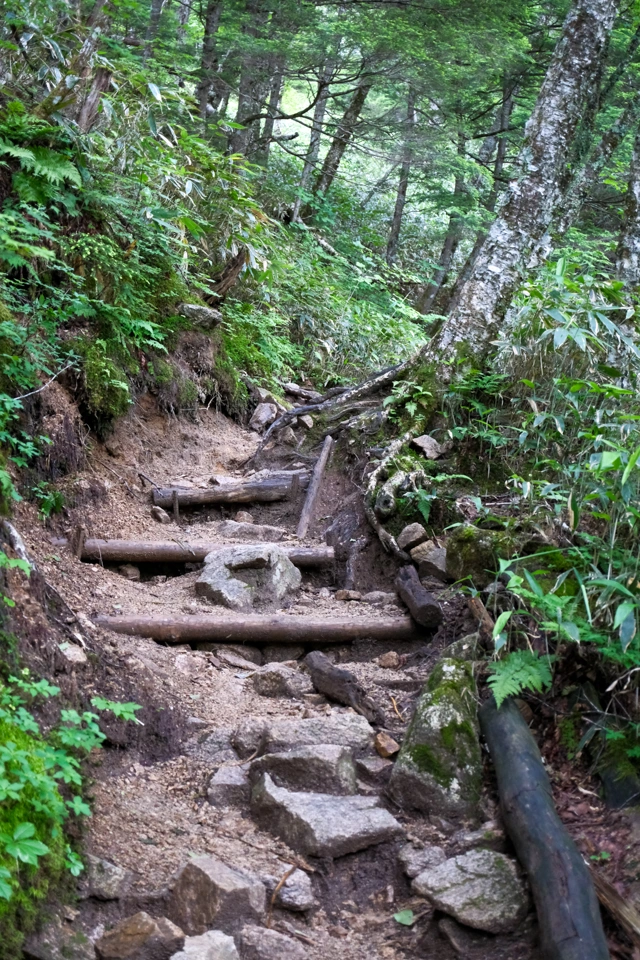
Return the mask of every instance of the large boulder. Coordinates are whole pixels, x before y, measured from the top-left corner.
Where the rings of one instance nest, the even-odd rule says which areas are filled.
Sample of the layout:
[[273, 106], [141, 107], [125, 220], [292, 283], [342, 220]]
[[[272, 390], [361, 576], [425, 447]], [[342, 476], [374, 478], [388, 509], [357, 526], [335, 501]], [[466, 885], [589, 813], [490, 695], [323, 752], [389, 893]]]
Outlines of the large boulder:
[[477, 692], [471, 663], [446, 658], [437, 664], [421, 693], [391, 776], [390, 787], [392, 796], [402, 806], [413, 807], [449, 819], [475, 819], [478, 814], [482, 769], [477, 712]]
[[324, 794], [292, 792], [276, 786], [268, 775], [264, 774], [252, 792], [252, 809], [258, 819], [276, 835], [280, 837], [293, 849], [305, 855], [324, 857], [339, 857], [397, 837], [402, 831], [402, 827], [388, 811], [380, 806], [379, 799], [365, 796], [338, 797]]
[[184, 317], [191, 321], [194, 325], [202, 329], [209, 330], [219, 325], [222, 321], [223, 317], [219, 310], [200, 304], [192, 304], [182, 303], [178, 308], [179, 313]]
[[200, 856], [193, 859], [181, 869], [170, 895], [168, 914], [190, 935], [199, 935], [213, 928], [232, 934], [247, 922], [260, 920], [266, 909], [266, 888], [258, 879], [242, 871], [232, 868], [212, 856]]
[[250, 421], [249, 425], [250, 429], [261, 432], [272, 423], [275, 421], [278, 411], [275, 403], [259, 403], [256, 407]]
[[500, 853], [486, 849], [478, 849], [429, 867], [415, 877], [412, 886], [415, 892], [426, 897], [439, 909], [451, 915], [462, 924], [494, 934], [511, 932], [516, 929], [528, 912], [529, 899], [526, 885], [514, 860]]
[[301, 573], [290, 560], [286, 552], [275, 544], [232, 545], [205, 556], [204, 567], [195, 585], [196, 594], [226, 607], [240, 611], [250, 611], [256, 602], [266, 605], [273, 605], [282, 601], [287, 594], [298, 590], [301, 583]]
[[167, 918], [155, 919], [142, 911], [118, 923], [95, 943], [95, 954], [98, 960], [168, 960], [183, 947], [185, 939], [184, 932]]
[[55, 917], [37, 932], [28, 937], [22, 947], [23, 957], [27, 960], [95, 960], [96, 955], [93, 942], [80, 930], [63, 921], [59, 917]]
[[510, 532], [481, 529], [471, 524], [463, 524], [455, 529], [448, 538], [446, 550], [446, 573], [453, 580], [470, 579], [476, 587], [481, 589], [487, 587], [492, 581], [499, 565], [499, 559], [512, 557], [517, 548], [517, 541]]
[[240, 960], [233, 938], [217, 930], [213, 930], [199, 936], [185, 938], [183, 950], [173, 955], [172, 960]]
[[330, 744], [297, 747], [281, 753], [268, 754], [254, 761], [251, 766], [250, 777], [253, 784], [257, 782], [267, 772], [276, 785], [292, 790], [343, 795], [354, 795], [357, 791], [356, 774], [351, 752], [348, 747]]
[[238, 727], [232, 737], [232, 744], [242, 758], [259, 750], [263, 753], [277, 753], [303, 746], [330, 744], [345, 746], [357, 751], [364, 751], [373, 745], [374, 731], [366, 719], [358, 714], [336, 712], [329, 716], [270, 721], [254, 719], [247, 720]]

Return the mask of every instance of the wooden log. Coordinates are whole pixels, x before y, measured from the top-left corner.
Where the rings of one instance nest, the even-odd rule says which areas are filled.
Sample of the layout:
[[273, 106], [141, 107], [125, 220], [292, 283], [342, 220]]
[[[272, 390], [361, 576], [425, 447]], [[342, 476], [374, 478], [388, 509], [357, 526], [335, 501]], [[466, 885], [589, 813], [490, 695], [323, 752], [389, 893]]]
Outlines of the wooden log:
[[97, 625], [121, 634], [146, 637], [163, 642], [188, 642], [209, 641], [234, 643], [249, 642], [260, 644], [287, 643], [343, 643], [363, 638], [391, 641], [418, 639], [419, 634], [410, 618], [324, 619], [302, 616], [289, 616], [285, 614], [269, 616], [216, 616], [198, 615], [182, 617], [122, 616], [101, 616], [96, 619]]
[[335, 666], [327, 656], [320, 651], [313, 651], [305, 657], [304, 662], [309, 672], [313, 684], [318, 691], [333, 700], [351, 707], [358, 713], [365, 717], [369, 722], [384, 723], [385, 717], [353, 673], [343, 668]]
[[[206, 542], [189, 543], [185, 541], [143, 541], [86, 539], [80, 559], [89, 562], [97, 562], [105, 564], [120, 563], [190, 563], [202, 562], [209, 553], [224, 549], [225, 544]], [[334, 561], [334, 548], [325, 546], [306, 547], [295, 544], [277, 543], [278, 548], [287, 553], [292, 563], [299, 567], [308, 568], [319, 567]], [[63, 539], [55, 539], [53, 545], [63, 547], [68, 542]]]
[[153, 504], [166, 508], [174, 508], [174, 491], [177, 495], [177, 501], [180, 507], [225, 503], [272, 502], [286, 499], [290, 494], [292, 483], [292, 477], [278, 476], [254, 481], [250, 480], [238, 483], [217, 484], [205, 489], [193, 488], [188, 489], [176, 487], [153, 489]]
[[528, 877], [536, 906], [540, 935], [541, 956], [546, 960], [610, 960], [596, 893], [586, 864], [555, 810], [550, 783], [537, 746], [516, 704], [509, 699], [497, 710], [493, 697], [480, 708], [480, 723], [496, 770], [499, 794], [505, 826]]
[[640, 914], [634, 906], [623, 898], [609, 881], [592, 867], [590, 867], [590, 872], [600, 903], [623, 930], [632, 942], [637, 951], [640, 947]]
[[442, 622], [443, 616], [440, 606], [430, 592], [422, 585], [415, 567], [408, 565], [400, 569], [396, 578], [395, 584], [398, 594], [407, 607], [414, 620], [421, 625], [430, 628], [435, 628]]
[[321, 486], [324, 473], [334, 442], [332, 437], [326, 436], [319, 458], [315, 465], [300, 518], [297, 530], [297, 534], [298, 538], [303, 539], [306, 535], [311, 522], [313, 518], [315, 509]]

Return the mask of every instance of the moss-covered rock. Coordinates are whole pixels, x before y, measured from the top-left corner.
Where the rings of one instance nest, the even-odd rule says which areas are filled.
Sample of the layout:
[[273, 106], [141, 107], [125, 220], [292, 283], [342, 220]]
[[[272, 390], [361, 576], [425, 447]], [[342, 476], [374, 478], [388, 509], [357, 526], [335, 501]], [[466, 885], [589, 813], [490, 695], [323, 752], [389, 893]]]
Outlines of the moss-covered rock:
[[492, 581], [500, 559], [513, 557], [517, 551], [518, 541], [512, 533], [502, 530], [481, 529], [471, 524], [464, 524], [457, 528], [447, 540], [447, 573], [455, 580], [470, 579], [477, 588], [484, 588]]
[[400, 805], [420, 809], [447, 819], [475, 819], [478, 813], [477, 806], [480, 794], [482, 767], [477, 716], [477, 692], [471, 663], [444, 658], [437, 665], [422, 691], [391, 777], [390, 789], [394, 798]]

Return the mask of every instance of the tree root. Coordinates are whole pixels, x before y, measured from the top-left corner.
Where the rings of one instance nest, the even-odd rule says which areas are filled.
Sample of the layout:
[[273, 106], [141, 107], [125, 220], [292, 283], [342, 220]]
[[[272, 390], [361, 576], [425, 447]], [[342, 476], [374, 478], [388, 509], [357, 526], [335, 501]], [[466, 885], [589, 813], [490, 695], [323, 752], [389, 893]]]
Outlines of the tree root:
[[380, 481], [387, 479], [389, 465], [393, 458], [399, 453], [403, 446], [409, 442], [415, 434], [415, 429], [408, 431], [400, 437], [391, 442], [385, 450], [380, 462], [370, 475], [364, 497], [364, 510], [368, 521], [378, 537], [384, 549], [404, 564], [411, 562], [408, 554], [399, 548], [395, 539], [381, 524], [375, 512], [376, 490]]

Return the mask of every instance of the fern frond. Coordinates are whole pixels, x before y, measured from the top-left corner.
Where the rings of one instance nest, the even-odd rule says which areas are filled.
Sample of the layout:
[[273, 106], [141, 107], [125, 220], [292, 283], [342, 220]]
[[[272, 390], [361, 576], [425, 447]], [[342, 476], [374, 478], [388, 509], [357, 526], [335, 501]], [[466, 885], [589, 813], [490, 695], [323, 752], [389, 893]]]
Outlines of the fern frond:
[[504, 660], [498, 661], [490, 665], [490, 669], [493, 675], [488, 678], [498, 709], [507, 697], [516, 696], [524, 690], [531, 690], [537, 692], [541, 692], [551, 686], [552, 681], [551, 662], [551, 657], [541, 657], [537, 654], [528, 650], [511, 652]]

